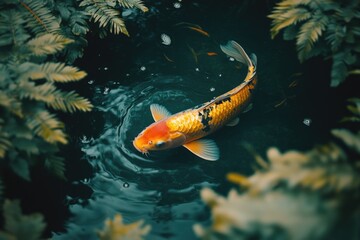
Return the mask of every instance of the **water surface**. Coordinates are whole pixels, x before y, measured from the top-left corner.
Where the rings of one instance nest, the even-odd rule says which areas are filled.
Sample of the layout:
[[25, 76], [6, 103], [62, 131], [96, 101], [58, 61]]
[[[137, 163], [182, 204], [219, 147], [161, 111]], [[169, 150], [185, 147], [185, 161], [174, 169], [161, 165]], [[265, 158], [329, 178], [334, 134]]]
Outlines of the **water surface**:
[[[329, 118], [333, 113], [328, 107], [316, 108], [325, 101], [318, 98], [319, 91], [323, 96], [330, 93], [326, 81], [316, 81], [318, 91], [312, 90], [306, 78], [316, 77], [298, 65], [294, 44], [269, 39], [269, 21], [265, 18], [269, 10], [266, 5], [259, 7], [251, 4], [227, 3], [209, 4], [204, 1], [165, 2], [147, 3], [150, 10], [147, 15], [129, 11], [125, 14], [131, 38], [116, 36], [102, 40], [91, 38], [83, 60], [80, 64], [89, 74], [85, 88], [91, 89], [92, 101], [96, 107], [95, 112], [84, 117], [85, 126], [93, 126], [85, 131], [74, 131], [77, 144], [74, 148], [81, 148], [83, 155], [80, 160], [90, 164], [91, 173], [83, 179], [71, 182], [74, 187], [80, 185], [92, 190], [88, 197], [82, 197], [81, 193], [69, 194], [67, 200], [72, 216], [66, 223], [67, 233], [54, 233], [54, 239], [96, 239], [95, 229], [101, 229], [106, 218], [112, 218], [115, 213], [121, 213], [126, 223], [143, 219], [153, 227], [148, 239], [195, 239], [192, 227], [194, 223], [209, 223], [209, 211], [199, 198], [199, 191], [204, 187], [210, 187], [224, 194], [232, 187], [225, 179], [227, 173], [233, 171], [248, 175], [253, 172], [254, 160], [251, 154], [244, 148], [244, 144], [249, 144], [263, 156], [269, 146], [279, 146], [281, 150], [293, 148], [306, 149], [327, 138], [327, 131], [334, 122], [323, 120]], [[252, 110], [240, 116], [240, 123], [234, 127], [226, 127], [209, 137], [217, 142], [222, 156], [218, 162], [205, 161], [193, 155], [184, 148], [179, 148], [151, 154], [147, 157], [136, 151], [132, 145], [133, 138], [153, 121], [148, 107], [154, 103], [163, 105], [171, 112], [175, 113], [207, 101], [233, 88], [244, 79], [246, 68], [228, 58], [220, 52], [219, 44], [233, 39], [241, 44], [248, 53], [253, 52], [258, 56], [258, 73], [259, 83]], [[185, 22], [199, 25], [211, 35], [205, 36], [187, 28]], [[171, 45], [162, 44], [161, 33], [171, 37]], [[294, 80], [300, 82], [296, 88], [288, 87]], [[207, 52], [216, 52], [217, 56], [209, 56]], [[304, 124], [304, 120], [310, 120], [310, 124]]]

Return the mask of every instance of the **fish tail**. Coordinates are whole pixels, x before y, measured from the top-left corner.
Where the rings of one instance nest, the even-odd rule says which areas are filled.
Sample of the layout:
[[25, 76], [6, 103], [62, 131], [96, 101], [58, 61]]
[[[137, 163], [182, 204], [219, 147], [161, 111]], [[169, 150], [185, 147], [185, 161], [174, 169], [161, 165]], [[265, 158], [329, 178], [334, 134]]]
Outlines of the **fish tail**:
[[226, 54], [231, 57], [244, 64], [245, 64], [250, 68], [256, 68], [256, 55], [254, 54], [251, 55], [251, 58], [249, 57], [245, 51], [237, 42], [233, 41], [229, 41], [226, 45], [220, 45], [221, 50]]

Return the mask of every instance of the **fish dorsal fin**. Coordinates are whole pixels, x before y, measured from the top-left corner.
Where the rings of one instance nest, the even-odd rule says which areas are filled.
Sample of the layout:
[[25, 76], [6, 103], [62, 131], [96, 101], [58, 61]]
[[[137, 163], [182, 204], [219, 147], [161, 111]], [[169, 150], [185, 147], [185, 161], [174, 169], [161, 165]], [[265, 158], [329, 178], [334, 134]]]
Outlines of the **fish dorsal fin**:
[[150, 110], [153, 118], [155, 122], [159, 121], [170, 116], [171, 116], [171, 114], [164, 106], [157, 104], [153, 104], [151, 105], [150, 106]]
[[220, 156], [219, 150], [216, 144], [213, 140], [207, 139], [199, 139], [201, 140], [196, 140], [183, 145], [183, 146], [196, 155], [201, 158], [206, 159], [204, 160], [214, 161], [218, 160]]

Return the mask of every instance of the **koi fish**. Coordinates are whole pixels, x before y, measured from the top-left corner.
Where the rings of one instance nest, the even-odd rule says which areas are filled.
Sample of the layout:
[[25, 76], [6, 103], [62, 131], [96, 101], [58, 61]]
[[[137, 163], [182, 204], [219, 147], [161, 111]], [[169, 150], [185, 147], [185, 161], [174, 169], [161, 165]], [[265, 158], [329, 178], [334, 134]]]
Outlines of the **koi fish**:
[[219, 55], [215, 52], [207, 52], [207, 55], [210, 56], [216, 56]]
[[210, 37], [209, 33], [198, 27], [194, 27], [188, 26], [188, 28], [201, 34], [207, 37]]
[[213, 161], [218, 160], [220, 156], [219, 149], [214, 141], [210, 139], [202, 139], [225, 125], [234, 126], [239, 122], [238, 114], [247, 110], [251, 99], [252, 93], [257, 83], [256, 70], [256, 57], [253, 53], [250, 58], [239, 44], [234, 41], [230, 41], [225, 45], [220, 45], [221, 50], [226, 54], [240, 62], [245, 63], [248, 67], [248, 72], [243, 82], [233, 89], [208, 102], [201, 105], [172, 115], [165, 107], [157, 104], [152, 104], [150, 108], [152, 116], [155, 122], [146, 128], [134, 139], [133, 144], [136, 149], [141, 153], [146, 154], [150, 151], [170, 149], [176, 147], [183, 146], [202, 159]]

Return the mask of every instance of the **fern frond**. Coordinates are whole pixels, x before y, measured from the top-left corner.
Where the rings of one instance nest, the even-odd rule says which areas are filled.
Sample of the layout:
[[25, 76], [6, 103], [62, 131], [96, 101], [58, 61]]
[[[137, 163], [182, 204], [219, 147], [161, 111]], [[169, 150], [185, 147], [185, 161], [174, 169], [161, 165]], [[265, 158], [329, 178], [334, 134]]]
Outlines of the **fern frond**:
[[48, 111], [44, 110], [39, 110], [34, 114], [27, 119], [27, 125], [34, 133], [42, 138], [47, 142], [52, 143], [59, 143], [66, 144], [67, 142], [66, 136], [64, 132], [63, 133], [64, 124], [56, 118], [54, 114], [50, 114]]
[[27, 22], [27, 26], [29, 30], [36, 34], [43, 33], [55, 33], [60, 32], [60, 23], [58, 19], [54, 16], [49, 8], [47, 8], [44, 1], [31, 1], [33, 0], [21, 1], [19, 0], [20, 4], [26, 9], [28, 14], [26, 15], [25, 15]]
[[1, 34], [0, 42], [0, 46], [16, 45], [18, 46], [22, 44], [30, 38], [30, 36], [26, 31], [23, 26], [25, 22], [25, 21], [17, 11], [13, 10], [8, 10], [10, 11], [1, 11], [0, 14], [0, 36]]
[[55, 100], [52, 102], [50, 102], [47, 104], [56, 110], [61, 110], [65, 112], [69, 112], [72, 113], [78, 110], [82, 111], [83, 112], [87, 112], [92, 110], [93, 106], [89, 101], [89, 100], [80, 96], [74, 91], [68, 92], [66, 93], [58, 91], [55, 94]]
[[302, 5], [306, 6], [310, 4], [313, 0], [283, 0], [285, 1], [280, 1], [282, 2], [277, 3], [277, 7], [280, 8], [286, 8], [295, 7], [301, 5]]
[[1, 130], [3, 129], [0, 129], [0, 158], [4, 158], [8, 149], [12, 147], [12, 144], [8, 137], [6, 133]]
[[45, 167], [52, 173], [56, 176], [62, 179], [66, 179], [65, 174], [65, 159], [57, 156], [51, 155], [53, 156], [48, 156], [45, 160]]
[[90, 111], [93, 107], [89, 100], [78, 95], [75, 91], [65, 92], [61, 91], [56, 88], [52, 82], [47, 82], [43, 84], [37, 85], [24, 79], [25, 80], [21, 81], [18, 87], [20, 98], [27, 98], [33, 100], [40, 101], [46, 103], [50, 107], [56, 110], [61, 110], [65, 112], [74, 112], [78, 110], [85, 112]]
[[115, 9], [111, 8], [105, 1], [83, 0], [80, 4], [79, 6], [86, 6], [85, 11], [89, 13], [94, 21], [94, 22], [98, 22], [100, 27], [109, 27], [111, 33], [118, 34], [122, 33], [128, 36], [129, 36], [129, 34], [122, 19], [118, 16], [120, 16], [120, 12]]
[[118, 0], [118, 3], [122, 6], [126, 8], [131, 8], [135, 7], [139, 9], [144, 12], [147, 12], [148, 10], [148, 9], [143, 3], [143, 1], [139, 0]]
[[43, 79], [47, 79], [48, 81], [55, 82], [66, 82], [77, 81], [82, 79], [87, 75], [86, 72], [82, 71], [75, 67], [67, 66], [65, 64], [61, 63], [51, 63], [50, 62], [43, 64], [39, 65], [36, 71], [32, 71], [30, 74], [30, 78], [34, 80]]
[[20, 101], [15, 97], [10, 95], [6, 92], [0, 90], [0, 106], [4, 107], [5, 108], [10, 112], [21, 118], [23, 117], [22, 109], [22, 105]]
[[326, 35], [326, 39], [331, 46], [331, 48], [333, 51], [337, 51], [341, 45], [346, 35], [347, 30], [346, 29], [344, 26], [341, 26], [336, 23], [330, 23], [327, 28]]
[[45, 56], [47, 55], [56, 53], [64, 49], [67, 44], [74, 42], [74, 40], [65, 37], [61, 35], [55, 34], [46, 34], [39, 37], [34, 38], [27, 42], [26, 45], [27, 49], [34, 55], [39, 56]]
[[300, 31], [297, 37], [297, 42], [296, 42], [298, 53], [298, 57], [301, 62], [305, 60], [312, 49], [313, 45], [319, 38], [322, 34], [325, 29], [328, 22], [328, 18], [327, 16], [320, 13], [316, 14], [316, 12], [314, 16], [320, 16], [318, 17], [314, 17], [309, 20], [301, 26]]
[[282, 9], [281, 10], [276, 7], [272, 14], [271, 13], [268, 17], [271, 19], [273, 19], [271, 31], [271, 37], [273, 38], [283, 29], [289, 26], [308, 19], [310, 18], [312, 14], [306, 8], [300, 7], [302, 8]]
[[35, 83], [27, 81], [28, 80], [24, 80], [19, 83], [18, 87], [19, 95], [21, 99], [27, 98], [33, 100], [41, 101], [47, 103], [53, 102], [55, 99], [54, 93], [55, 94], [57, 90], [55, 86], [51, 83], [47, 82], [43, 84], [39, 85], [35, 85]]

